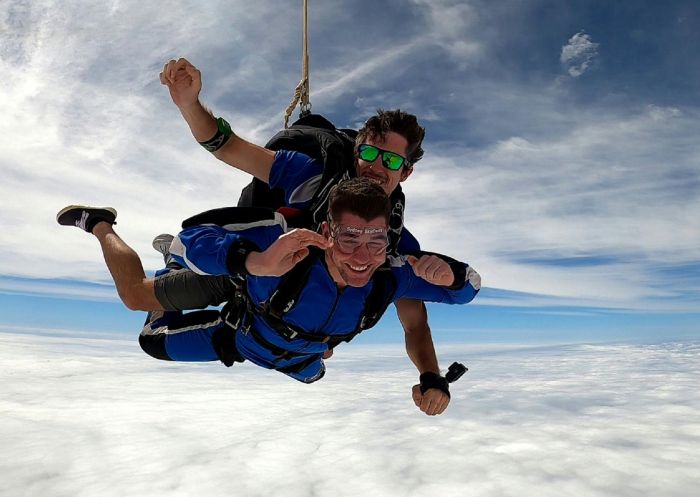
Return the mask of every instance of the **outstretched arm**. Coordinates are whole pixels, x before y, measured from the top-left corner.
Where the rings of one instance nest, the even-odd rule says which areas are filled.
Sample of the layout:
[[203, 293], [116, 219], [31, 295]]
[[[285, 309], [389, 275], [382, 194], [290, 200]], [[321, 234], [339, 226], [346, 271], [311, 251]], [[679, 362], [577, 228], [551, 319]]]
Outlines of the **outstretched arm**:
[[[217, 134], [218, 128], [216, 120], [210, 111], [203, 106], [199, 100], [199, 96], [202, 86], [201, 72], [183, 57], [176, 61], [172, 60], [166, 63], [160, 75], [160, 82], [168, 88], [172, 99], [190, 128], [193, 136], [199, 142], [205, 142], [211, 139]], [[275, 156], [274, 152], [247, 141], [233, 134], [225, 144], [212, 154], [220, 160], [236, 168], [251, 174], [265, 182], [269, 182], [270, 171]]]
[[[397, 313], [405, 332], [405, 341], [407, 354], [418, 370], [419, 374], [428, 373], [440, 374], [438, 362], [427, 318], [427, 312], [423, 301], [409, 299], [401, 299], [395, 302]], [[412, 394], [414, 402], [419, 409], [428, 415], [438, 415], [445, 411], [449, 404], [450, 398], [447, 394], [436, 388], [430, 388], [423, 395], [420, 390], [420, 385], [413, 385]]]
[[400, 268], [402, 277], [396, 295], [399, 298], [405, 297], [419, 299], [425, 301], [453, 304], [465, 304], [473, 300], [481, 286], [481, 279], [478, 273], [468, 265], [443, 255], [423, 252], [419, 257], [409, 255], [404, 259], [407, 264], [401, 265], [399, 259], [399, 264], [394, 267]]

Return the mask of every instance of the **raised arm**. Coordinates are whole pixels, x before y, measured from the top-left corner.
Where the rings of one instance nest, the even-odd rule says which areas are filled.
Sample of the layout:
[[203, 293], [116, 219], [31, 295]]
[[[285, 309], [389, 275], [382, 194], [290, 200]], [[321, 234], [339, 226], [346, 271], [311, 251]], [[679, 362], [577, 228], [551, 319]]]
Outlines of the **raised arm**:
[[[224, 137], [230, 130], [223, 127], [208, 109], [203, 106], [199, 100], [199, 96], [202, 86], [201, 72], [183, 57], [176, 61], [172, 60], [166, 63], [160, 75], [160, 82], [168, 88], [172, 99], [190, 128], [193, 136], [201, 144], [215, 142], [217, 138]], [[241, 138], [232, 133], [221, 147], [211, 153], [218, 159], [236, 168], [252, 175], [267, 183], [275, 156], [275, 152], [256, 145]]]

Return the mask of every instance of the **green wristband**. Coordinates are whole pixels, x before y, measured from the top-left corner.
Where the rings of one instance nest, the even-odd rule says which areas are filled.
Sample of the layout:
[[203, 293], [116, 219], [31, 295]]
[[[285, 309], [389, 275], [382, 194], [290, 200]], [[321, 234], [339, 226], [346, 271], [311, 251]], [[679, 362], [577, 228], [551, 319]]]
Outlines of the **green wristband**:
[[220, 117], [216, 119], [217, 127], [217, 133], [210, 139], [203, 142], [199, 142], [200, 145], [210, 152], [214, 152], [218, 150], [227, 142], [230, 137], [234, 134], [228, 122]]

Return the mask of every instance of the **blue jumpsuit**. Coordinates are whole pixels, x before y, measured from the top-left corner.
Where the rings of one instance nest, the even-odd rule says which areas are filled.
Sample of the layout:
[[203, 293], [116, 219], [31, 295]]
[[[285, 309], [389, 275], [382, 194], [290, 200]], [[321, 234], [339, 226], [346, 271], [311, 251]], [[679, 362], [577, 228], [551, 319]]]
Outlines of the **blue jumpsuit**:
[[[309, 333], [324, 335], [345, 335], [357, 328], [365, 307], [365, 300], [372, 289], [372, 280], [364, 287], [346, 287], [340, 291], [329, 273], [323, 258], [319, 257], [312, 264], [308, 280], [292, 309], [283, 316], [284, 321]], [[287, 229], [284, 220], [280, 215], [273, 224], [248, 228], [237, 226], [231, 231], [219, 226], [208, 225], [191, 227], [180, 233], [171, 247], [172, 254], [179, 263], [200, 274], [213, 275], [232, 275], [227, 265], [228, 249], [241, 238], [253, 243], [263, 252]], [[261, 344], [252, 334], [240, 329], [235, 333], [235, 345], [238, 353], [244, 358], [262, 367], [270, 369], [284, 369], [303, 362], [308, 363], [302, 370], [285, 373], [299, 381], [312, 382], [322, 377], [325, 371], [322, 355], [329, 349], [326, 343], [301, 339], [286, 340], [261, 317], [254, 313], [251, 325], [259, 336], [279, 349], [294, 353], [293, 357], [283, 359]], [[403, 257], [391, 257], [391, 271], [396, 283], [395, 290], [391, 296], [392, 301], [405, 297], [451, 304], [462, 304], [471, 301], [480, 289], [479, 275], [467, 266], [465, 281], [458, 282], [450, 288], [433, 285], [416, 276]], [[165, 350], [169, 359], [183, 361], [213, 361], [219, 359], [212, 344], [212, 335], [225, 324], [214, 318], [209, 326], [177, 329], [165, 335]], [[269, 299], [282, 279], [277, 277], [260, 277], [247, 275], [246, 280], [247, 294], [253, 303], [259, 304]], [[153, 326], [157, 327], [157, 318]]]

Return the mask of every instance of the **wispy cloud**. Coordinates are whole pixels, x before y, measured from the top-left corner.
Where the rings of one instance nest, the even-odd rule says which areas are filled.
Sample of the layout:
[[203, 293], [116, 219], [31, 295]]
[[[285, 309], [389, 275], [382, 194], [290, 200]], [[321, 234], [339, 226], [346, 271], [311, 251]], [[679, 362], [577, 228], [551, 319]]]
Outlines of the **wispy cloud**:
[[592, 41], [591, 36], [582, 31], [575, 34], [568, 40], [568, 44], [562, 47], [561, 52], [560, 60], [571, 77], [576, 78], [581, 76], [590, 69], [598, 53], [599, 44]]
[[483, 46], [473, 28], [479, 20], [479, 11], [468, 2], [451, 0], [440, 0], [436, 1], [424, 0], [412, 0], [412, 3], [425, 12], [428, 35], [433, 43], [445, 51], [453, 62], [461, 69], [467, 68], [474, 60], [478, 60], [482, 53]]
[[39, 296], [45, 296], [79, 300], [84, 301], [95, 301], [102, 302], [107, 301], [118, 302], [119, 298], [113, 284], [92, 284], [74, 281], [47, 280], [35, 279], [13, 278], [0, 277], [0, 293], [5, 293], [18, 295]]

